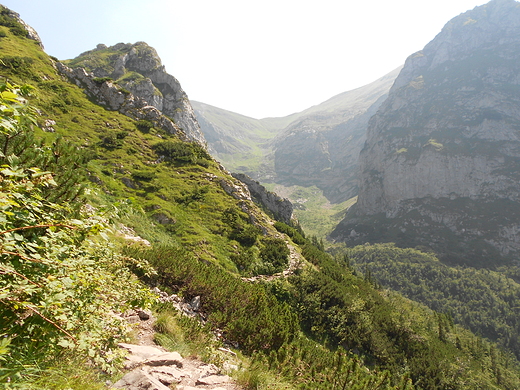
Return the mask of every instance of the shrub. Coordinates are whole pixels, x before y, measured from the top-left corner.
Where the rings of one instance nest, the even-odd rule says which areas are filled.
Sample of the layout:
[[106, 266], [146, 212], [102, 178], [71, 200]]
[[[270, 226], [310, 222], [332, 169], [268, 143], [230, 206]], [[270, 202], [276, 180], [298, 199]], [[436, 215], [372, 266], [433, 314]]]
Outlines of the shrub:
[[117, 149], [121, 148], [123, 144], [122, 140], [118, 138], [116, 134], [112, 133], [108, 133], [101, 139], [100, 144], [103, 147], [107, 149]]
[[132, 178], [139, 181], [150, 181], [155, 178], [156, 175], [154, 171], [140, 170], [138, 171], [134, 171], [132, 174]]
[[149, 133], [151, 129], [155, 128], [154, 127], [154, 125], [151, 121], [145, 120], [139, 120], [135, 122], [136, 128], [140, 131], [144, 133]]
[[241, 244], [245, 246], [251, 246], [255, 244], [257, 240], [257, 238], [261, 233], [260, 228], [254, 225], [250, 224], [244, 224], [246, 225], [241, 225], [234, 228], [230, 234], [229, 238], [237, 241]]
[[[63, 192], [59, 185], [61, 181], [66, 191], [77, 186], [76, 175], [61, 180], [62, 174], [69, 174], [60, 170], [54, 175], [44, 167], [56, 167], [63, 153], [71, 150], [55, 144], [51, 149], [38, 144], [31, 145], [35, 153], [31, 155], [23, 149], [19, 154], [5, 142], [3, 149], [12, 154], [6, 157], [8, 164], [3, 164], [0, 173], [0, 203], [2, 211], [0, 221], [0, 327], [0, 360], [4, 360], [0, 371], [0, 382], [12, 373], [26, 370], [30, 362], [44, 363], [69, 349], [90, 358], [105, 370], [112, 370], [117, 354], [114, 350], [126, 327], [122, 320], [110, 314], [115, 311], [123, 311], [132, 306], [144, 304], [151, 296], [137, 281], [130, 271], [132, 267], [147, 268], [144, 262], [120, 256], [104, 240], [105, 236], [99, 234], [106, 226], [102, 217], [90, 214], [86, 216], [73, 212], [78, 193]], [[33, 110], [19, 95], [24, 90], [15, 86], [0, 85], [0, 130], [4, 136], [23, 134], [31, 131], [30, 123], [34, 123]], [[55, 200], [45, 194], [48, 189], [56, 189]], [[77, 171], [72, 163], [68, 171]], [[9, 115], [15, 109], [19, 115]]]
[[26, 71], [34, 61], [34, 59], [30, 57], [14, 56], [4, 56], [0, 58], [0, 65], [15, 71], [19, 72], [25, 69]]
[[303, 232], [301, 232], [295, 228], [284, 223], [279, 221], [277, 221], [274, 225], [274, 226], [279, 232], [287, 234], [293, 241], [295, 243], [299, 245], [302, 245], [306, 243], [305, 236], [304, 238]]
[[280, 272], [287, 267], [289, 261], [288, 258], [290, 253], [284, 240], [270, 237], [265, 237], [261, 242], [262, 246], [260, 250], [260, 257], [266, 267], [272, 271], [268, 273], [273, 273]]
[[98, 84], [103, 84], [105, 82], [114, 80], [110, 77], [96, 77], [92, 79], [94, 80], [93, 81]]
[[24, 37], [27, 36], [28, 33], [26, 29], [21, 25], [17, 25], [17, 26], [10, 27], [9, 30], [15, 35]]
[[163, 157], [168, 161], [172, 162], [204, 164], [204, 161], [211, 160], [211, 158], [207, 151], [200, 145], [194, 142], [184, 142], [179, 140], [177, 141], [167, 140], [169, 141], [164, 141], [157, 144], [153, 147], [155, 151], [158, 155]]

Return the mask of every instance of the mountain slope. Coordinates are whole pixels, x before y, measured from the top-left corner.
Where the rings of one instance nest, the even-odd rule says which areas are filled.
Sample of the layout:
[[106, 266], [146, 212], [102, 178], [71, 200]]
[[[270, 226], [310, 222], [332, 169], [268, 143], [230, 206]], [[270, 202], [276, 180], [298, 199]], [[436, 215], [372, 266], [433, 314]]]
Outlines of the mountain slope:
[[255, 179], [267, 183], [276, 183], [285, 185], [318, 186], [332, 203], [339, 203], [357, 195], [357, 156], [363, 144], [368, 120], [384, 99], [395, 78], [399, 72], [399, 68], [372, 83], [360, 88], [340, 94], [320, 104], [283, 118], [275, 118], [253, 119], [213, 107], [203, 103], [193, 102], [194, 107], [203, 132], [208, 140], [209, 149], [228, 169], [248, 174]]
[[365, 140], [368, 121], [386, 98], [386, 94], [400, 70], [399, 68], [372, 83], [360, 88], [340, 94], [317, 106], [312, 107], [301, 113], [299, 118], [286, 127], [272, 142], [275, 153], [275, 170], [277, 174], [277, 181], [286, 185], [317, 186], [332, 203], [338, 203], [348, 200], [357, 194], [358, 166], [358, 156]]
[[498, 261], [500, 257], [514, 257], [520, 249], [519, 181], [517, 172], [520, 168], [520, 118], [518, 93], [520, 17], [520, 4], [512, 0], [494, 0], [454, 18], [443, 29], [440, 34], [421, 51], [410, 56], [390, 92], [389, 97], [369, 123], [367, 141], [360, 156], [361, 186], [357, 205], [331, 236], [336, 239], [362, 243], [368, 241], [395, 241], [402, 245], [422, 245], [433, 248], [452, 260], [474, 263]]

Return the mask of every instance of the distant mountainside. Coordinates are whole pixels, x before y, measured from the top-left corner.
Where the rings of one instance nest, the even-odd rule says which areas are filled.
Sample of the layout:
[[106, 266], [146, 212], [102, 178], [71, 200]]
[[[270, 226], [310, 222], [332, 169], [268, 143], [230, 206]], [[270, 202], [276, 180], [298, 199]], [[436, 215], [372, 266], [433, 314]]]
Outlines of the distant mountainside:
[[320, 188], [331, 202], [342, 202], [357, 194], [357, 157], [363, 145], [368, 120], [384, 99], [399, 71], [400, 67], [372, 83], [360, 88], [340, 94], [320, 104], [298, 113], [280, 118], [254, 119], [197, 102], [192, 103], [211, 152], [230, 170], [245, 173], [260, 181], [289, 185], [316, 186]]
[[333, 233], [332, 238], [354, 243], [393, 241], [406, 246], [421, 245], [434, 249], [448, 259], [476, 264], [480, 261], [511, 257], [520, 252], [520, 77], [520, 4], [513, 0], [495, 0], [462, 14], [450, 21], [431, 43], [408, 58], [387, 99], [369, 123], [367, 140], [360, 157], [361, 177], [358, 203]]

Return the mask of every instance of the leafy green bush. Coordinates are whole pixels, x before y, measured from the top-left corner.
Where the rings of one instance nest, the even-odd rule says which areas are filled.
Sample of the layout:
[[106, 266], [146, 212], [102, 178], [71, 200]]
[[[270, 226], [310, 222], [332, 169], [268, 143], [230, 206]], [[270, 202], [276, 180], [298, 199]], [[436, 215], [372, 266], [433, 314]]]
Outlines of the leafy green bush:
[[287, 245], [284, 240], [277, 238], [266, 237], [261, 240], [260, 257], [265, 268], [264, 272], [260, 272], [258, 273], [272, 274], [283, 271], [287, 267], [289, 260], [288, 258], [290, 253]]
[[229, 235], [230, 239], [238, 241], [241, 244], [247, 247], [254, 245], [257, 241], [258, 236], [261, 234], [261, 230], [257, 226], [250, 224], [241, 225], [235, 226]]
[[21, 25], [17, 25], [9, 28], [10, 32], [14, 34], [15, 35], [23, 37], [27, 36], [28, 33], [26, 29]]
[[0, 5], [0, 25], [3, 26], [9, 27], [10, 31], [15, 35], [22, 36], [27, 36], [28, 33], [24, 26], [17, 20], [9, 15], [9, 10]]
[[168, 161], [183, 163], [203, 163], [204, 160], [211, 160], [211, 158], [205, 149], [199, 144], [195, 142], [185, 142], [178, 140], [166, 140], [168, 141], [163, 141], [153, 146], [156, 153], [164, 158]]
[[274, 226], [279, 232], [287, 234], [293, 241], [295, 243], [299, 245], [302, 245], [306, 243], [305, 237], [303, 233], [303, 231], [297, 229], [282, 222], [278, 221], [276, 222], [275, 222]]
[[208, 321], [215, 327], [220, 328], [227, 339], [238, 343], [245, 352], [250, 353], [256, 350], [269, 350], [278, 348], [285, 343], [291, 340], [296, 331], [297, 325], [294, 315], [286, 304], [280, 303], [261, 286], [245, 282], [216, 265], [202, 263], [185, 250], [169, 246], [149, 249], [135, 248], [127, 248], [126, 252], [129, 256], [148, 260], [157, 269], [157, 276], [153, 277], [158, 282], [174, 290], [181, 291], [185, 297], [190, 298], [199, 295], [201, 299], [202, 310], [208, 314]]
[[92, 79], [94, 80], [93, 81], [98, 84], [102, 84], [108, 81], [112, 81], [114, 80], [110, 77], [96, 77]]
[[132, 178], [139, 181], [150, 181], [156, 177], [156, 175], [154, 171], [150, 170], [140, 170], [132, 172]]
[[[73, 213], [77, 193], [57, 196], [59, 204], [45, 196], [47, 189], [57, 189], [60, 174], [44, 171], [33, 163], [60, 160], [60, 156], [51, 154], [52, 149], [34, 145], [40, 154], [48, 154], [46, 158], [22, 160], [22, 155], [9, 155], [4, 157], [9, 164], [3, 164], [0, 173], [0, 240], [0, 333], [2, 340], [0, 359], [6, 361], [0, 367], [0, 381], [13, 380], [24, 373], [28, 365], [34, 363], [41, 365], [69, 349], [88, 356], [105, 370], [111, 370], [119, 355], [114, 350], [126, 327], [122, 320], [111, 314], [135, 306], [145, 305], [152, 296], [138, 282], [129, 269], [137, 265], [151, 271], [144, 262], [120, 256], [107, 243], [103, 231], [106, 227], [101, 216]], [[29, 123], [34, 123], [33, 110], [20, 95], [26, 89], [6, 84], [0, 87], [0, 133], [6, 140], [30, 130]], [[8, 143], [4, 143], [4, 151], [13, 152]], [[71, 176], [69, 184], [74, 188], [76, 184]]]
[[117, 149], [121, 148], [123, 145], [123, 139], [119, 138], [117, 134], [113, 133], [107, 133], [106, 135], [101, 138], [100, 145], [101, 146], [105, 148], [110, 150]]
[[34, 61], [34, 59], [30, 57], [14, 56], [2, 56], [0, 59], [0, 66], [10, 69], [13, 73], [22, 75], [26, 75], [30, 70], [30, 68]]

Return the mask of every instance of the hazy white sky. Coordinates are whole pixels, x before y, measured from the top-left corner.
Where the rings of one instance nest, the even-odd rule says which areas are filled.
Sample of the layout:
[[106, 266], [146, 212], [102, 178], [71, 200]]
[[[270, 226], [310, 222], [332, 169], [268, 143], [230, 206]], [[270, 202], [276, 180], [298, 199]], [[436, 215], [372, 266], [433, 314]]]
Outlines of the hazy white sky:
[[288, 115], [319, 103], [339, 93], [359, 87], [377, 79], [402, 64], [408, 55], [423, 48], [452, 17], [487, 2], [478, 0], [318, 0], [87, 0], [0, 0], [2, 4], [16, 12], [40, 34], [47, 53], [61, 59], [69, 59], [102, 43], [109, 45], [145, 41], [156, 49], [168, 72], [176, 77], [191, 99], [257, 118]]

